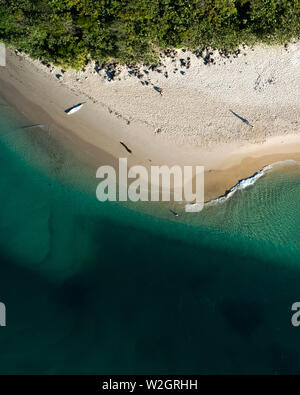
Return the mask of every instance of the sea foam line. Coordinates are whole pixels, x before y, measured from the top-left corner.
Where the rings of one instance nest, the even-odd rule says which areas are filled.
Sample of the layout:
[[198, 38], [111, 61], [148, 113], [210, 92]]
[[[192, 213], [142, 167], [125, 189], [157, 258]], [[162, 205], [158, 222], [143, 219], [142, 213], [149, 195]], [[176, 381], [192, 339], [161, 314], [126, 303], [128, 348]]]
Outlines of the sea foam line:
[[[287, 159], [287, 160], [275, 162], [271, 164], [265, 166], [260, 170], [255, 173], [251, 176], [240, 180], [232, 187], [223, 194], [218, 197], [205, 202], [204, 205], [209, 206], [214, 205], [219, 203], [223, 203], [233, 196], [238, 190], [244, 189], [252, 185], [267, 172], [277, 166], [291, 164], [300, 164], [300, 162], [292, 159]], [[195, 203], [193, 204], [187, 204], [187, 206], [195, 206], [199, 203]]]

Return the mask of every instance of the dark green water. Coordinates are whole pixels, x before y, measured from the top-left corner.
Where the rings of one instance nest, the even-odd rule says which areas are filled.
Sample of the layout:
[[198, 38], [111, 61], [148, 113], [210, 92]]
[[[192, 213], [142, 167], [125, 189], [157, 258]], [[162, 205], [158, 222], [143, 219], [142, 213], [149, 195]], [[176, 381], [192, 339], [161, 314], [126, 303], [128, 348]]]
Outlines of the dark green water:
[[[262, 177], [255, 185], [237, 193], [227, 202], [184, 217], [184, 223], [160, 219], [116, 205], [98, 203], [92, 193], [88, 194], [76, 185], [76, 179], [66, 182], [69, 172], [85, 177], [84, 171], [54, 144], [46, 152], [34, 131], [24, 131], [2, 114], [0, 121], [0, 301], [7, 305], [7, 326], [0, 328], [0, 373], [274, 373], [300, 373], [300, 329], [291, 325], [291, 305], [300, 299], [300, 181], [300, 170], [296, 165], [278, 168]], [[87, 173], [88, 182], [96, 189], [94, 174]]]

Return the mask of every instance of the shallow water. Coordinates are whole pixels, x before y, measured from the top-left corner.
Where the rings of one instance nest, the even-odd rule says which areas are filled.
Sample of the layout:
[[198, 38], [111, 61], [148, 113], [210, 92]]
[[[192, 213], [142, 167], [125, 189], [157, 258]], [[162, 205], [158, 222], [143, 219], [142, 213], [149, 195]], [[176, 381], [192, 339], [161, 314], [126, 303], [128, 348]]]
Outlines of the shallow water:
[[90, 189], [87, 193], [77, 185], [76, 177], [70, 178], [71, 173], [89, 178], [89, 185], [96, 185], [95, 174], [79, 167], [75, 160], [50, 140], [46, 150], [34, 131], [21, 130], [17, 122], [8, 117], [8, 109], [3, 108], [0, 120], [0, 300], [7, 305], [7, 327], [0, 329], [0, 372], [84, 373], [298, 373], [300, 365], [299, 329], [291, 325], [291, 304], [300, 299], [300, 245], [299, 228], [300, 202], [300, 167], [293, 165], [277, 168], [261, 177], [253, 186], [239, 191], [225, 203], [206, 208], [200, 213], [185, 215], [183, 223], [159, 218], [114, 204], [99, 204]]

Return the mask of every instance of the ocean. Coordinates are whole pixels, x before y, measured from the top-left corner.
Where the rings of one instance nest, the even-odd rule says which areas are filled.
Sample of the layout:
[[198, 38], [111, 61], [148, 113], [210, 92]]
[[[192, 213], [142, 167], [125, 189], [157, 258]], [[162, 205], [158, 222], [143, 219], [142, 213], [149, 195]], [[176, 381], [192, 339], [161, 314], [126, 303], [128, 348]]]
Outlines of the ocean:
[[[291, 325], [292, 304], [300, 300], [300, 165], [290, 162], [275, 166], [246, 188], [239, 190], [224, 202], [208, 206], [200, 213], [189, 213], [181, 220], [160, 216], [112, 203], [98, 203], [95, 194], [97, 182], [95, 174], [81, 168], [72, 157], [55, 145], [48, 130], [22, 129], [13, 112], [2, 103], [0, 117], [0, 301], [6, 304], [7, 326], [0, 328], [0, 373], [165, 374], [209, 374], [298, 373], [300, 368], [300, 328]], [[85, 189], [78, 180], [86, 178], [90, 187]], [[46, 137], [50, 139], [47, 150], [43, 142]]]

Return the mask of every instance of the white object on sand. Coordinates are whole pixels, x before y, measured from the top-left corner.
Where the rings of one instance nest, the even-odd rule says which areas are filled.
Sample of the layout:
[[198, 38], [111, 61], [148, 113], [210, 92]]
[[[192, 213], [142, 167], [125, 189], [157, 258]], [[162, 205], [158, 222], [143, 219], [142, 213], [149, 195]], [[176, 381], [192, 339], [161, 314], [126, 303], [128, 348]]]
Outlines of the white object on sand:
[[69, 109], [65, 110], [65, 112], [69, 115], [70, 115], [78, 111], [83, 105], [83, 103], [80, 103], [74, 106]]

